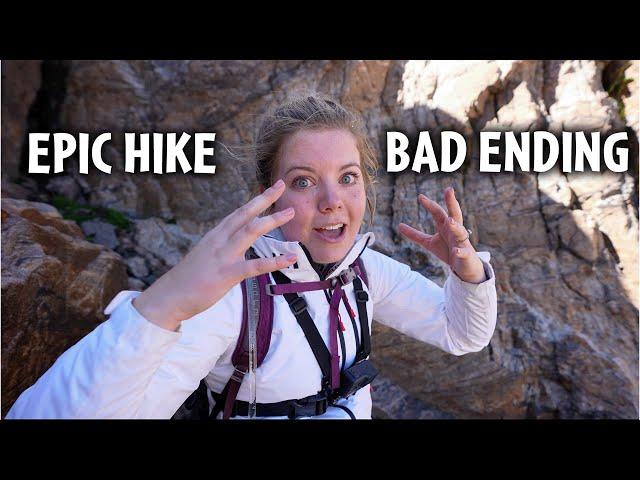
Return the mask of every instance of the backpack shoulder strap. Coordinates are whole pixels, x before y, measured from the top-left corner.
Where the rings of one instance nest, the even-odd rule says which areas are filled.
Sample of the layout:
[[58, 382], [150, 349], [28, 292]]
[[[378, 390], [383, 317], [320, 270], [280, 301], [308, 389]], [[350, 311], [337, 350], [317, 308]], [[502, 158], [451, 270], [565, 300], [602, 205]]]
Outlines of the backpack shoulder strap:
[[[234, 371], [221, 394], [221, 402], [216, 402], [216, 407], [212, 412], [212, 417], [216, 417], [220, 410], [224, 408], [223, 418], [228, 419], [231, 415], [233, 406], [245, 375], [249, 367], [249, 343], [248, 326], [250, 317], [257, 321], [256, 341], [257, 345], [257, 368], [261, 365], [269, 350], [273, 323], [273, 314], [274, 306], [272, 297], [266, 294], [266, 284], [270, 282], [269, 273], [249, 278], [241, 282], [243, 301], [243, 310], [241, 327], [239, 337], [231, 359]], [[247, 253], [246, 258], [256, 258], [255, 252], [251, 248]]]
[[367, 358], [371, 351], [371, 345], [368, 315], [366, 305], [369, 299], [369, 296], [362, 286], [362, 281], [369, 288], [368, 278], [367, 275], [362, 258], [359, 255], [355, 263], [360, 268], [360, 277], [355, 278], [353, 282], [354, 286], [354, 294], [355, 294], [362, 339], [361, 349], [357, 353], [356, 362]]
[[[308, 311], [305, 299], [296, 293], [285, 293], [283, 295], [303, 332], [320, 368], [322, 373], [321, 387], [322, 391], [330, 386], [331, 374], [331, 354]], [[290, 279], [280, 272], [273, 272], [274, 281], [279, 284], [285, 284], [292, 283]]]
[[361, 256], [359, 256], [356, 260], [355, 264], [359, 267], [361, 274], [362, 279], [367, 287], [368, 288], [370, 288], [366, 270]]

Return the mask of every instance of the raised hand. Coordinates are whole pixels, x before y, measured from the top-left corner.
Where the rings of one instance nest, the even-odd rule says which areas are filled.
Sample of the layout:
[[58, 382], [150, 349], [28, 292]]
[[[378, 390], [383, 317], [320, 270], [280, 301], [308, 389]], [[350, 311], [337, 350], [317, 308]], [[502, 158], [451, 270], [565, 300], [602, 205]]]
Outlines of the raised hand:
[[451, 267], [456, 274], [464, 281], [471, 283], [479, 283], [485, 280], [485, 275], [482, 263], [469, 239], [470, 234], [463, 225], [462, 213], [453, 188], [449, 187], [445, 190], [444, 195], [447, 211], [421, 193], [418, 198], [419, 202], [432, 215], [437, 231], [433, 235], [422, 232], [408, 225], [400, 223], [398, 230], [404, 237], [429, 251]]
[[296, 260], [296, 255], [286, 255], [278, 257], [246, 260], [244, 254], [257, 238], [292, 219], [295, 214], [293, 207], [267, 216], [257, 217], [279, 198], [285, 190], [283, 180], [278, 180], [274, 185], [227, 216], [214, 228], [205, 234], [192, 250], [173, 268], [167, 272], [135, 299], [133, 305], [148, 320], [164, 328], [176, 330], [181, 322], [209, 308], [224, 296], [232, 287], [246, 278], [281, 269], [293, 264]]

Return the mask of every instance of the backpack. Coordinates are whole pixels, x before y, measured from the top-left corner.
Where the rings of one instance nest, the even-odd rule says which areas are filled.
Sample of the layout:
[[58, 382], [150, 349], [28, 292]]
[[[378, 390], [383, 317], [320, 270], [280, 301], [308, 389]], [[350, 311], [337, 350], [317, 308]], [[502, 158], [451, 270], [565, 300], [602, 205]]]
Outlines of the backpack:
[[[274, 308], [273, 295], [267, 293], [268, 284], [271, 284], [270, 273], [242, 280], [241, 284], [243, 299], [243, 313], [239, 338], [231, 358], [234, 370], [222, 392], [218, 394], [209, 390], [203, 378], [200, 382], [198, 388], [190, 395], [172, 417], [172, 419], [215, 419], [222, 410], [224, 420], [239, 413], [235, 405], [238, 392], [249, 366], [249, 337], [248, 330], [250, 315], [257, 323], [256, 334], [257, 368], [261, 365], [270, 347]], [[353, 281], [362, 338], [362, 345], [358, 345], [358, 352], [354, 363], [367, 358], [370, 352], [370, 336], [366, 306], [368, 295], [362, 286], [362, 281], [368, 288], [369, 284], [363, 260], [359, 257], [350, 267], [350, 271], [354, 266], [358, 276], [349, 280]], [[306, 302], [294, 293], [283, 294], [304, 332], [323, 371], [323, 387], [329, 387], [327, 380], [328, 376], [318, 352], [313, 346], [321, 343], [326, 351], [324, 342], [315, 328], [309, 328], [309, 324], [302, 323], [300, 316], [300, 302], [306, 307]], [[280, 272], [271, 272], [277, 284], [289, 283], [289, 279]], [[215, 399], [215, 407], [209, 413], [209, 394]], [[258, 258], [251, 248], [247, 253], [247, 258]], [[319, 414], [318, 407], [311, 405], [311, 414]], [[290, 418], [294, 418], [301, 412], [294, 409]]]

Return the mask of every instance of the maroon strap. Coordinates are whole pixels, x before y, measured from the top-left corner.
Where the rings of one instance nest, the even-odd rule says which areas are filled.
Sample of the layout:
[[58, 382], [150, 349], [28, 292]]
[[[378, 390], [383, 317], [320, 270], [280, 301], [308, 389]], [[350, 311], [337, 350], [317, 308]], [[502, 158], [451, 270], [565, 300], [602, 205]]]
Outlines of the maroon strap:
[[[260, 307], [257, 336], [257, 366], [260, 366], [269, 350], [272, 330], [274, 305], [272, 296], [264, 294], [268, 284], [272, 295], [281, 295], [287, 293], [296, 293], [334, 288], [330, 304], [330, 331], [331, 379], [332, 388], [339, 388], [340, 373], [337, 337], [339, 304], [343, 296], [342, 283], [334, 279], [312, 282], [301, 282], [285, 284], [271, 284], [269, 274], [264, 274], [257, 277], [259, 291]], [[243, 314], [240, 335], [232, 356], [232, 363], [235, 369], [233, 374], [225, 387], [226, 392], [223, 418], [227, 420], [231, 416], [234, 404], [245, 374], [248, 369], [247, 333], [248, 319], [247, 286], [245, 280], [241, 283], [243, 299]], [[364, 282], [368, 287], [367, 275], [360, 256], [351, 267], [357, 275], [361, 277]], [[351, 308], [348, 302], [344, 305], [349, 309]]]
[[241, 372], [236, 370], [227, 384], [225, 388], [226, 392], [224, 410], [223, 415], [223, 419], [230, 419], [232, 412], [234, 403], [237, 397], [238, 392], [245, 374], [245, 372]]
[[358, 267], [358, 274], [362, 279], [368, 289], [369, 285], [367, 273], [362, 259], [360, 255], [356, 261], [354, 265], [354, 267]]
[[[339, 388], [340, 384], [340, 357], [338, 354], [337, 335], [338, 329], [339, 307], [340, 301], [344, 298], [342, 287], [344, 283], [352, 281], [353, 279], [362, 274], [362, 268], [354, 263], [351, 267], [353, 272], [347, 272], [344, 282], [340, 275], [331, 279], [323, 281], [287, 283], [270, 285], [270, 293], [273, 295], [278, 295], [328, 289], [329, 288], [334, 288], [330, 302], [329, 335], [329, 347], [331, 366], [331, 387], [335, 389]], [[346, 307], [351, 308], [347, 303]]]
[[257, 356], [257, 367], [261, 365], [268, 352], [270, 345], [273, 324], [274, 304], [273, 299], [269, 296], [264, 294], [266, 285], [270, 283], [270, 278], [269, 274], [258, 275], [258, 282], [260, 302], [260, 309], [257, 336], [258, 355]]
[[341, 282], [341, 275], [323, 281], [301, 282], [295, 282], [284, 284], [271, 284], [269, 288], [269, 293], [273, 295], [280, 295], [292, 293], [298, 293], [310, 291], [324, 290], [325, 289], [334, 288], [338, 285], [342, 285], [351, 282], [356, 276], [361, 275], [361, 270], [359, 266], [354, 263], [350, 268], [354, 272], [350, 273], [351, 277], [347, 276], [345, 280]]
[[331, 359], [331, 387], [336, 390], [340, 385], [340, 369], [339, 364], [340, 358], [338, 354], [337, 336], [338, 330], [338, 313], [339, 305], [342, 295], [342, 285], [338, 283], [333, 292], [330, 303], [329, 341], [329, 347]]
[[232, 355], [232, 362], [235, 367], [241, 361], [241, 357], [244, 352], [246, 352], [246, 344], [248, 321], [248, 298], [246, 281], [242, 281], [241, 286], [243, 301], [243, 313], [240, 334], [234, 351]]
[[[235, 400], [248, 367], [248, 306], [247, 284], [244, 280], [241, 285], [243, 300], [243, 314], [239, 338], [232, 356], [232, 363], [235, 369], [233, 374], [225, 387], [226, 392], [223, 419], [230, 418]], [[274, 307], [272, 297], [262, 294], [270, 280], [269, 274], [264, 274], [257, 277], [259, 296], [259, 316], [257, 328], [257, 367], [261, 365], [268, 351], [270, 346]]]
[[332, 288], [332, 283], [329, 279], [324, 281], [302, 282], [283, 284], [272, 284], [270, 287], [271, 294], [276, 295], [282, 295], [292, 293], [298, 293], [310, 291], [322, 290]]
[[355, 313], [352, 308], [346, 294], [344, 290], [342, 292], [342, 300], [344, 304], [348, 311], [351, 318], [355, 318]]
[[[273, 322], [273, 314], [274, 308], [272, 299], [267, 295], [263, 295], [266, 285], [270, 283], [270, 278], [269, 274], [264, 274], [257, 277], [259, 293], [259, 315], [257, 329], [257, 367], [261, 364], [269, 349]], [[238, 341], [232, 356], [232, 362], [235, 367], [242, 366], [246, 363], [248, 369], [248, 343], [247, 339], [248, 333], [247, 329], [248, 323], [248, 298], [246, 281], [241, 282], [243, 301], [243, 314], [241, 328]]]

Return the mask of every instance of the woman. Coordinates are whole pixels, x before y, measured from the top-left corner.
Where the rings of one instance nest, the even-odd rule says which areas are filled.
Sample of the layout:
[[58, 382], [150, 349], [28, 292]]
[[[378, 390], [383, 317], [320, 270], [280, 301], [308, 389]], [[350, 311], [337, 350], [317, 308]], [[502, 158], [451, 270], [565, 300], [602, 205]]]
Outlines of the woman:
[[[418, 201], [433, 217], [438, 231], [431, 236], [401, 223], [399, 233], [438, 257], [452, 268], [443, 289], [403, 264], [371, 249], [375, 236], [371, 233], [359, 234], [367, 205], [373, 214], [372, 177], [376, 164], [360, 117], [328, 98], [311, 95], [289, 101], [267, 116], [257, 138], [255, 156], [260, 194], [231, 214], [205, 236], [183, 260], [143, 292], [119, 292], [104, 312], [111, 317], [63, 354], [47, 372], [17, 400], [6, 418], [170, 418], [205, 377], [212, 408], [234, 370], [230, 359], [239, 337], [244, 305], [240, 283], [243, 279], [278, 270], [292, 283], [335, 279], [360, 257], [369, 281], [365, 316], [456, 355], [479, 351], [489, 343], [496, 321], [495, 277], [486, 254], [478, 254], [471, 244], [453, 188], [445, 191], [446, 210], [422, 194]], [[257, 402], [262, 405], [310, 397], [321, 390], [323, 375], [308, 341], [283, 295], [276, 295], [274, 301], [273, 327], [269, 352], [255, 374]], [[337, 352], [333, 366], [343, 372], [353, 364], [363, 334], [349, 305], [356, 305], [353, 282], [342, 286], [346, 298], [338, 304], [339, 329], [331, 319], [331, 293], [322, 289], [301, 294], [325, 344]], [[370, 385], [307, 418], [371, 418]], [[243, 382], [236, 398], [241, 402], [249, 399], [248, 385]], [[259, 259], [245, 259], [245, 253], [251, 246]]]

